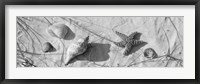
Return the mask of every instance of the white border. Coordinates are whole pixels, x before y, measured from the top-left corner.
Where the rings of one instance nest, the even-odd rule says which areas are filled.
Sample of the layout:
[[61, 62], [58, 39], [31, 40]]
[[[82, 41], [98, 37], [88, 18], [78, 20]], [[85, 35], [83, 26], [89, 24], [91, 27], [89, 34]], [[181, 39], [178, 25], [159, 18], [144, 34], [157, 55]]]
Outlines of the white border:
[[[147, 5], [143, 6], [139, 5], [129, 5], [125, 6], [121, 5], [109, 6], [110, 5], [89, 6], [65, 5], [53, 6], [31, 5], [32, 6], [24, 5], [6, 5], [6, 10], [5, 14], [6, 18], [5, 17], [6, 22], [5, 27], [6, 25], [6, 59], [5, 78], [8, 79], [84, 79], [103, 79], [159, 79], [195, 79], [195, 5], [168, 5], [153, 6]], [[16, 16], [184, 16], [184, 68], [16, 68]]]

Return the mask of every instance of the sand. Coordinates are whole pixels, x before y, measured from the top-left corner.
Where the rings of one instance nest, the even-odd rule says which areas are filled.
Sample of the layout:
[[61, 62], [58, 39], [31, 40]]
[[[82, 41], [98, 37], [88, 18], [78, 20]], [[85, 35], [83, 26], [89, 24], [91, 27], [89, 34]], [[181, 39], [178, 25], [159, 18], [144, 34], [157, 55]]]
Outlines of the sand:
[[[17, 53], [17, 67], [32, 67], [33, 65], [37, 67], [183, 67], [183, 17], [38, 17], [30, 16], [32, 17], [25, 16], [27, 17], [17, 17]], [[78, 39], [88, 37], [86, 36], [90, 36], [89, 41], [94, 47], [88, 49], [85, 54], [79, 56], [75, 59], [67, 66], [63, 66], [62, 61], [62, 57], [65, 56], [69, 45], [74, 42], [76, 42]], [[118, 31], [128, 36], [132, 33], [137, 31], [141, 33], [140, 40], [147, 42], [147, 44], [137, 46], [133, 48], [130, 55], [126, 56], [123, 55], [125, 48], [118, 47], [112, 42], [118, 42], [122, 40], [122, 39], [112, 31]], [[61, 39], [54, 37], [47, 32], [48, 28], [54, 24], [64, 24], [69, 26], [70, 30], [65, 39]], [[144, 50], [148, 48], [153, 48], [158, 55], [158, 57], [154, 59], [144, 57]], [[45, 53], [42, 50], [42, 43], [49, 42], [55, 47], [56, 51]], [[21, 63], [29, 64], [31, 66], [25, 66]]]

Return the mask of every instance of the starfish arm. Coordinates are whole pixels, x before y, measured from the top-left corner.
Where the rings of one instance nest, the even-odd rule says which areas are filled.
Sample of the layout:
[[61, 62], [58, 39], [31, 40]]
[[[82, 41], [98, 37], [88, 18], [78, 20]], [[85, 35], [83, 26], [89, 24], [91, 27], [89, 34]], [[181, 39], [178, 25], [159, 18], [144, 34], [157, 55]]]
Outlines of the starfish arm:
[[137, 33], [138, 32], [134, 32], [130, 34], [129, 37], [129, 38], [133, 38]]
[[120, 47], [124, 48], [126, 44], [126, 41], [122, 41], [120, 42], [114, 42], [114, 44]]
[[128, 56], [130, 54], [133, 47], [140, 45], [146, 42], [138, 40], [131, 40], [126, 44], [126, 48], [123, 54], [126, 56]]
[[128, 37], [132, 39], [139, 40], [139, 39], [141, 35], [142, 34], [138, 32], [134, 32], [132, 33], [128, 36]]
[[146, 43], [144, 41], [136, 40], [132, 40], [131, 43], [133, 46], [142, 45], [140, 44]]
[[118, 35], [122, 40], [126, 40], [128, 37], [128, 36], [117, 31], [115, 31], [116, 35]]

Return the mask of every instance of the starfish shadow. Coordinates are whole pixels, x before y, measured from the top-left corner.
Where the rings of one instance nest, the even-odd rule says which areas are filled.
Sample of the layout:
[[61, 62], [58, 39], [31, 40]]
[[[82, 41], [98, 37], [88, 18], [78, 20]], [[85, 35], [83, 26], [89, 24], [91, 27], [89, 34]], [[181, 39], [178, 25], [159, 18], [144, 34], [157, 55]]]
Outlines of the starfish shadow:
[[107, 61], [110, 57], [108, 53], [110, 52], [110, 46], [112, 45], [108, 44], [104, 44], [96, 43], [91, 43], [91, 47], [88, 47], [87, 51], [81, 55], [80, 55], [75, 58], [71, 60], [70, 64], [75, 62], [76, 61], [89, 61], [96, 62]]
[[136, 40], [140, 40], [141, 35], [143, 34], [138, 32], [136, 36], [133, 38]]
[[143, 42], [145, 43], [142, 43], [139, 45], [134, 46], [130, 52], [129, 55], [133, 53], [134, 53], [147, 44], [147, 42]]

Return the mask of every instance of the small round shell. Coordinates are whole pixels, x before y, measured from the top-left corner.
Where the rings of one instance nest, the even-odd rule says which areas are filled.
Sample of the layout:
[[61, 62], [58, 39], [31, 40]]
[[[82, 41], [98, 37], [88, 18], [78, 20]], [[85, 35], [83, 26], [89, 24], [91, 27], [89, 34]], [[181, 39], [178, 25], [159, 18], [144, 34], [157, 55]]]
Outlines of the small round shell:
[[51, 36], [56, 37], [62, 39], [64, 39], [67, 34], [69, 30], [69, 27], [67, 25], [63, 24], [53, 24], [55, 25], [51, 25], [48, 29], [47, 31]]
[[145, 49], [144, 53], [144, 57], [153, 59], [158, 57], [158, 56], [154, 49], [150, 48], [146, 48], [148, 49]]
[[67, 54], [65, 58], [64, 57], [65, 60], [65, 64], [68, 65], [69, 61], [75, 57], [84, 53], [87, 49], [87, 45], [88, 43], [89, 37], [88, 37], [84, 39], [80, 39], [76, 42], [71, 44], [70, 45], [67, 50]]
[[50, 44], [52, 43], [46, 42], [45, 42], [42, 47], [43, 51], [43, 52], [47, 53], [45, 52], [51, 52], [55, 50], [55, 48]]

